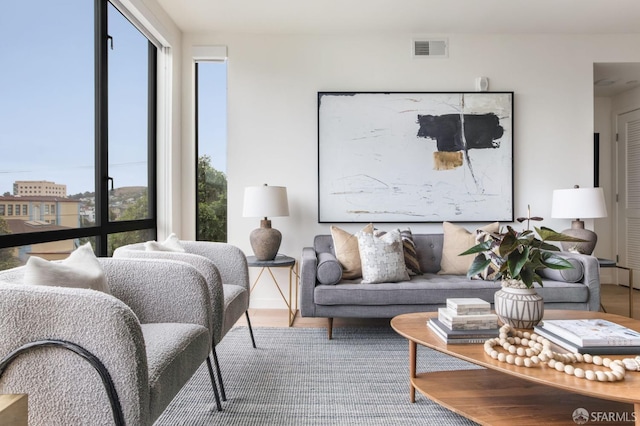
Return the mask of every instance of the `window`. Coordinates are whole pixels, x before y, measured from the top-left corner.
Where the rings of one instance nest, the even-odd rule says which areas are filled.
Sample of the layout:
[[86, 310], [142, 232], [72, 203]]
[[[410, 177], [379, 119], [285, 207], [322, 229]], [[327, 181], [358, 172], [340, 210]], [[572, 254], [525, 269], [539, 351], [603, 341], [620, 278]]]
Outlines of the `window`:
[[4, 204], [0, 204], [0, 216], [5, 216], [5, 206]]
[[110, 220], [121, 220], [144, 219], [151, 217], [149, 210], [147, 190], [149, 186], [148, 159], [148, 128], [149, 106], [148, 67], [149, 42], [114, 6], [108, 5], [109, 33], [113, 40], [113, 48], [108, 49], [109, 100], [108, 113], [109, 155], [108, 174], [113, 180], [114, 187], [121, 190], [110, 191], [109, 206], [111, 211]]
[[[124, 244], [135, 241], [130, 237], [140, 231], [155, 237], [156, 227], [155, 184], [156, 74], [157, 48], [127, 17], [127, 10], [121, 10], [106, 0], [51, 2], [25, 0], [4, 5], [0, 21], [0, 55], [3, 65], [0, 70], [0, 145], [9, 146], [16, 143], [23, 148], [0, 158], [0, 200], [7, 203], [7, 213], [20, 215], [20, 204], [8, 204], [19, 195], [28, 204], [22, 204], [22, 216], [27, 216], [32, 204], [32, 220], [46, 220], [57, 227], [44, 226], [37, 232], [23, 232], [24, 227], [0, 219], [0, 249], [22, 247], [14, 251], [21, 261], [27, 258], [31, 245], [38, 244], [39, 252], [54, 251], [58, 241], [81, 241], [92, 239], [97, 255], [106, 255], [113, 250], [112, 244]], [[56, 48], [43, 49], [43, 40], [50, 40]], [[127, 238], [108, 238], [110, 234]]]
[[14, 205], [10, 204], [6, 207], [8, 207], [8, 211], [7, 215], [10, 216], [14, 215], [13, 214], [13, 206]]
[[226, 158], [226, 62], [222, 61], [203, 62], [195, 63], [196, 97], [196, 135], [197, 157], [196, 195], [197, 213], [196, 227], [198, 240], [227, 242], [227, 193]]

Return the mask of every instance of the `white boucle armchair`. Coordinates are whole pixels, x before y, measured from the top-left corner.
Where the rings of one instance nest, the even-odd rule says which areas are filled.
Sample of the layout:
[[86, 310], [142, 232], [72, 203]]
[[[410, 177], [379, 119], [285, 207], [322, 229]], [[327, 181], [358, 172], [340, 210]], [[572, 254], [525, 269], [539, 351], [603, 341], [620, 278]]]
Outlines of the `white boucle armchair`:
[[[244, 313], [246, 318], [252, 344], [255, 349], [256, 346], [248, 311], [250, 294], [250, 285], [249, 274], [246, 256], [240, 249], [232, 244], [217, 242], [180, 240], [179, 244], [186, 252], [166, 251], [146, 251], [144, 243], [126, 245], [116, 249], [112, 255], [116, 258], [139, 258], [176, 260], [186, 262], [196, 267], [208, 281], [211, 299], [214, 305], [212, 311], [212, 320], [214, 331], [212, 350], [215, 365], [220, 385], [222, 400], [226, 400], [226, 396], [219, 363], [215, 347], [235, 324]], [[219, 293], [223, 295], [220, 300]]]
[[[213, 386], [212, 368], [208, 357], [212, 339], [211, 328], [211, 305], [206, 280], [193, 266], [185, 263], [154, 260], [99, 258], [107, 279], [110, 294], [84, 289], [21, 284], [25, 266], [0, 272], [0, 362], [0, 393], [27, 393], [30, 425], [151, 425], [203, 362], [207, 360]], [[115, 401], [109, 398], [110, 393], [115, 393]], [[31, 348], [34, 342], [45, 342]]]

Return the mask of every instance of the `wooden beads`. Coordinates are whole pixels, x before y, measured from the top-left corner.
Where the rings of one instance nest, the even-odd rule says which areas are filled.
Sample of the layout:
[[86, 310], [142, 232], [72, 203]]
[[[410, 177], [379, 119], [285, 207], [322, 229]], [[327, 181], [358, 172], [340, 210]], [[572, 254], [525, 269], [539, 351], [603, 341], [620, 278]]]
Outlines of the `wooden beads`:
[[[610, 382], [623, 380], [627, 369], [640, 370], [640, 357], [634, 360], [625, 359], [624, 362], [587, 354], [559, 353], [552, 351], [550, 341], [534, 333], [517, 331], [505, 324], [500, 330], [499, 337], [487, 340], [484, 345], [485, 352], [493, 359], [513, 365], [530, 368], [541, 364], [560, 372], [593, 381]], [[592, 364], [610, 369], [612, 371], [588, 370], [570, 365], [576, 363]], [[495, 349], [498, 345], [506, 352], [501, 352]]]

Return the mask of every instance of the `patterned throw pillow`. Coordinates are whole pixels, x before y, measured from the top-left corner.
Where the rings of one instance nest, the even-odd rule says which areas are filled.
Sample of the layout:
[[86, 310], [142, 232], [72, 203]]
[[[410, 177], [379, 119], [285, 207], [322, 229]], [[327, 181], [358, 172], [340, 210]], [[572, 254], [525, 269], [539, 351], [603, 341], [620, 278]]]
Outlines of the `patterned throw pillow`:
[[[400, 233], [403, 245], [403, 252], [405, 264], [407, 271], [410, 276], [421, 275], [422, 273], [419, 263], [415, 243], [413, 239], [412, 231], [408, 228], [403, 230], [398, 230]], [[376, 236], [384, 235], [386, 231], [375, 229], [374, 232]]]
[[358, 232], [357, 236], [362, 268], [363, 283], [374, 283], [395, 282], [409, 280], [409, 276], [406, 268], [404, 259], [402, 239], [399, 230], [395, 230], [376, 237], [373, 233]]
[[[488, 241], [494, 241], [494, 244], [492, 245], [491, 252], [487, 254], [492, 260], [490, 264], [482, 271], [476, 275], [471, 278], [473, 279], [490, 280], [494, 280], [496, 275], [499, 270], [500, 266], [496, 260], [499, 241], [492, 237], [491, 233], [477, 229], [476, 234], [476, 245]], [[474, 257], [470, 255], [469, 257]]]

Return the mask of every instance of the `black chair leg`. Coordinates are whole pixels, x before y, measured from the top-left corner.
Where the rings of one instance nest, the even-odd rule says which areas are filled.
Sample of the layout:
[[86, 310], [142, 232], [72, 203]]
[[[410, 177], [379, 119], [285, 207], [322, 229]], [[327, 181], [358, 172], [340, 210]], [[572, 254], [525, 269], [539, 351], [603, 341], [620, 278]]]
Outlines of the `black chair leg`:
[[[210, 357], [207, 357], [206, 362], [207, 360], [207, 365], [212, 385], [216, 402], [217, 411], [222, 411], [222, 408], [218, 391], [215, 381], [213, 370], [211, 363]], [[215, 356], [215, 351], [214, 353], [214, 358]]]
[[220, 385], [222, 400], [225, 401], [227, 400], [226, 394], [224, 386], [219, 363], [217, 355], [215, 348], [215, 345], [212, 346], [212, 351], [215, 365], [218, 378], [218, 381]]
[[248, 311], [245, 311], [245, 314], [252, 342], [253, 348], [256, 348], [256, 345], [252, 329]]

